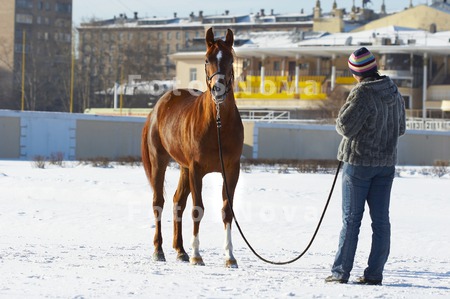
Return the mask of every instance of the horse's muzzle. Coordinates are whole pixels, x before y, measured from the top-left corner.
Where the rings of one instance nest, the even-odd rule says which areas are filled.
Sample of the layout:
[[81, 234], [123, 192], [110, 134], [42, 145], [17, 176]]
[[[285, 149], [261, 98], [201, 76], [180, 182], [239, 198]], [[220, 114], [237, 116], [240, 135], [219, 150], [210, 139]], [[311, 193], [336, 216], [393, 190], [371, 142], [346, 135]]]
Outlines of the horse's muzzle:
[[215, 102], [220, 103], [224, 102], [224, 101], [226, 97], [226, 86], [219, 81], [215, 83], [211, 89], [211, 92]]

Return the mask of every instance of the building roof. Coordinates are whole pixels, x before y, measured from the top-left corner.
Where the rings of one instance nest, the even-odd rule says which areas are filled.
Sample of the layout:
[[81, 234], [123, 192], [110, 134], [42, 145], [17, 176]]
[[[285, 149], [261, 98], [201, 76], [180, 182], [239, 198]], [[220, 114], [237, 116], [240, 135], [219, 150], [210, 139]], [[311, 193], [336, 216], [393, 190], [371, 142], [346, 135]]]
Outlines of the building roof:
[[[236, 36], [236, 40], [242, 39], [246, 39], [246, 42], [239, 46], [235, 45], [234, 49], [237, 56], [242, 57], [271, 57], [275, 56], [284, 57], [309, 56], [324, 57], [331, 57], [334, 55], [348, 55], [359, 47], [364, 46], [368, 47], [373, 53], [410, 53], [420, 55], [427, 52], [431, 55], [450, 55], [450, 31], [431, 33], [426, 31], [410, 28], [392, 26], [359, 32], [329, 34], [327, 33], [308, 33], [300, 39], [300, 33], [284, 31], [270, 32], [256, 32], [252, 33], [247, 36], [240, 35]], [[186, 52], [180, 52], [170, 56], [176, 60], [179, 58], [188, 58], [192, 59], [196, 56], [203, 56], [205, 52], [196, 52], [187, 54]]]
[[161, 17], [139, 18], [135, 14], [134, 18], [129, 18], [122, 13], [120, 16], [105, 20], [82, 23], [80, 29], [99, 28], [124, 28], [137, 27], [141, 28], [150, 27], [195, 26], [204, 27], [202, 26], [221, 25], [236, 26], [240, 25], [289, 24], [308, 24], [313, 25], [312, 14], [297, 13], [283, 14], [270, 14], [266, 15], [261, 13], [239, 14], [230, 14], [228, 13], [216, 15], [204, 15], [202, 11], [197, 15], [192, 14], [188, 17], [177, 17], [176, 14], [172, 17]]
[[418, 29], [429, 30], [431, 25], [434, 24], [440, 32], [441, 31], [450, 30], [450, 5], [446, 3], [435, 3], [430, 6], [424, 4], [418, 5], [390, 15], [375, 20], [357, 28], [353, 31], [363, 31], [386, 26], [391, 25], [413, 27]]

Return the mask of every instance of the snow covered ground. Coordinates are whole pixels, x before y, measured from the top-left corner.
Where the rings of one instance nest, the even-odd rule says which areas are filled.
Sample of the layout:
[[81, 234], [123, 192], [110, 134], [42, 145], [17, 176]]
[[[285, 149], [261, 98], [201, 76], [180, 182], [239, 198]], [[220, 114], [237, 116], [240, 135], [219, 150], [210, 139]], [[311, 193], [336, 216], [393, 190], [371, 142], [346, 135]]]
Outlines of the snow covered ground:
[[[440, 178], [425, 175], [416, 168], [404, 168], [394, 183], [391, 208], [392, 246], [390, 258], [386, 266], [383, 286], [371, 286], [324, 284], [324, 278], [329, 275], [337, 244], [340, 227], [340, 177], [322, 226], [315, 242], [305, 256], [293, 264], [282, 266], [266, 264], [257, 259], [246, 246], [233, 225], [234, 252], [239, 264], [239, 269], [225, 269], [223, 248], [224, 234], [221, 218], [221, 174], [209, 174], [204, 180], [205, 217], [202, 222], [200, 234], [200, 249], [206, 266], [193, 266], [175, 261], [175, 252], [171, 249], [172, 229], [172, 196], [178, 180], [178, 169], [169, 167], [166, 178], [167, 198], [163, 221], [164, 248], [167, 260], [163, 263], [152, 261], [154, 223], [151, 208], [151, 191], [141, 167], [117, 166], [110, 168], [99, 168], [67, 162], [64, 168], [49, 166], [45, 169], [34, 168], [31, 162], [17, 161], [0, 161], [0, 297], [5, 298], [282, 298], [450, 298], [450, 179], [448, 175]], [[281, 261], [291, 259], [300, 253], [309, 241], [322, 210], [333, 179], [333, 174], [301, 174], [293, 171], [281, 174], [276, 171], [259, 168], [241, 174], [235, 199], [235, 211], [242, 228], [257, 251], [266, 258]], [[366, 211], [352, 279], [360, 275], [365, 267], [370, 245], [370, 222]], [[189, 204], [184, 220], [185, 247], [189, 248], [192, 229]]]

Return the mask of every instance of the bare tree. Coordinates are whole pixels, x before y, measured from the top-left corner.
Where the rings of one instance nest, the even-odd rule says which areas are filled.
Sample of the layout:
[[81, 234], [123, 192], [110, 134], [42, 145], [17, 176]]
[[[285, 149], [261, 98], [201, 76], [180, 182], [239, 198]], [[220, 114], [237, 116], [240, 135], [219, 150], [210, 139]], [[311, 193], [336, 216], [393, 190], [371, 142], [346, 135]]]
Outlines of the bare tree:
[[0, 108], [15, 109], [19, 107], [19, 103], [15, 103], [12, 96], [12, 84], [14, 76], [14, 72], [13, 57], [12, 47], [8, 47], [7, 43], [4, 39], [0, 39]]
[[[70, 49], [71, 45], [70, 36], [63, 32], [58, 32], [51, 36], [40, 36], [32, 35], [29, 31], [25, 31], [26, 35], [25, 44], [20, 44], [20, 48], [9, 46], [2, 42], [0, 49], [0, 64], [2, 67], [0, 71], [5, 73], [1, 84], [9, 85], [13, 89], [8, 91], [9, 96], [5, 96], [6, 102], [2, 103], [1, 107], [16, 109], [21, 108], [22, 84], [24, 85], [24, 109], [29, 110], [62, 111], [67, 111], [68, 106], [67, 104], [69, 92], [68, 83], [70, 79]], [[17, 36], [16, 39], [22, 39], [24, 32], [20, 32], [21, 36]], [[23, 63], [22, 56], [25, 50], [25, 66]], [[9, 75], [10, 81], [5, 82]], [[15, 57], [13, 56], [12, 51], [15, 51]]]
[[82, 110], [92, 107], [100, 107], [104, 108], [113, 106], [113, 97], [105, 92], [116, 84], [128, 80], [129, 76], [140, 76], [142, 80], [149, 81], [155, 79], [160, 79], [166, 76], [162, 63], [162, 55], [156, 39], [150, 34], [142, 29], [131, 32], [129, 30], [121, 30], [120, 27], [113, 30], [99, 27], [97, 28], [93, 27], [85, 28], [81, 27], [79, 37], [79, 64], [77, 70], [79, 78], [77, 80], [78, 95], [82, 98]]

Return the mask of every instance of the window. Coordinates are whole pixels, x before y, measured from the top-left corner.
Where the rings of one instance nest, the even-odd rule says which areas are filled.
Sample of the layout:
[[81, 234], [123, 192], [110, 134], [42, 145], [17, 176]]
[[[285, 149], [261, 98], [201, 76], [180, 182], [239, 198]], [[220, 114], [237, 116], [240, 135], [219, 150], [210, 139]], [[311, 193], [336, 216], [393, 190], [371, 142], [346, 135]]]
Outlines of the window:
[[172, 36], [172, 32], [167, 32], [167, 40], [171, 40]]
[[61, 19], [56, 19], [56, 21], [54, 23], [56, 27], [64, 27], [65, 25], [65, 20]]
[[22, 53], [22, 44], [16, 43], [14, 49], [15, 47], [15, 52], [18, 53]]
[[289, 61], [288, 65], [289, 73], [290, 75], [294, 75], [295, 74], [296, 66], [296, 62], [294, 61]]
[[22, 14], [17, 14], [16, 17], [16, 22], [18, 23], [27, 24], [31, 24], [33, 23], [33, 19], [32, 15]]
[[274, 61], [273, 66], [273, 70], [276, 71], [280, 71], [281, 67], [280, 69], [280, 61]]
[[309, 68], [309, 63], [300, 63], [299, 66], [300, 69], [303, 70], [308, 70]]
[[[23, 48], [23, 44], [21, 43], [16, 43], [14, 49], [15, 47], [15, 52], [18, 53], [22, 53]], [[30, 45], [26, 44], [25, 47], [25, 53], [29, 53], [30, 51]]]
[[16, 5], [19, 8], [31, 9], [33, 8], [33, 4], [32, 0], [17, 0]]
[[180, 32], [178, 32], [180, 31], [176, 32], [176, 39], [179, 40], [180, 38]]
[[195, 68], [190, 68], [190, 81], [196, 81], [197, 79], [197, 69]]
[[91, 38], [91, 34], [88, 32], [87, 32], [82, 35], [83, 37], [83, 41], [89, 41]]
[[[22, 41], [23, 39], [23, 34], [24, 30], [22, 29], [16, 29], [15, 32], [15, 37], [16, 41]], [[26, 30], [25, 31], [26, 38], [28, 38], [29, 34], [29, 32], [30, 31]]]
[[61, 13], [65, 13], [70, 14], [72, 9], [71, 4], [67, 3], [56, 3], [55, 7], [55, 11]]

